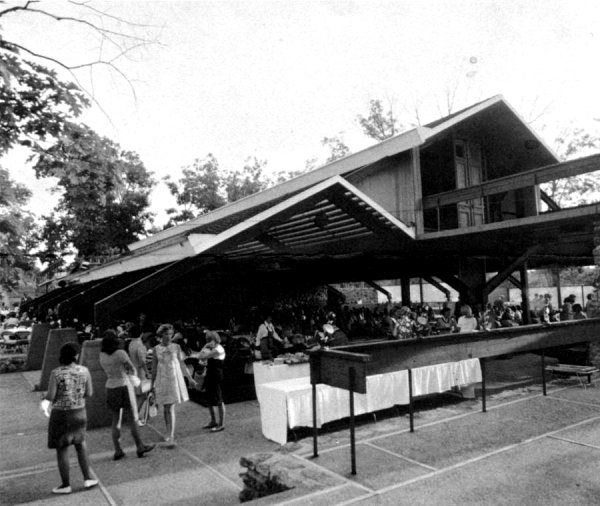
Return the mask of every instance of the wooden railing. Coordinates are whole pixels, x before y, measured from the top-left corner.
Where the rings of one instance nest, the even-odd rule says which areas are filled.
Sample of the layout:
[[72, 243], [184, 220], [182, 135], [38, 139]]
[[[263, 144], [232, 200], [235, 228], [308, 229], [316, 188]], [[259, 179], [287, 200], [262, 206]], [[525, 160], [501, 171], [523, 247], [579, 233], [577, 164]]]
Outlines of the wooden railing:
[[478, 185], [460, 189], [448, 191], [429, 196], [423, 197], [423, 210], [436, 209], [448, 205], [502, 193], [535, 186], [560, 179], [600, 170], [600, 153], [570, 161], [555, 164], [484, 182]]

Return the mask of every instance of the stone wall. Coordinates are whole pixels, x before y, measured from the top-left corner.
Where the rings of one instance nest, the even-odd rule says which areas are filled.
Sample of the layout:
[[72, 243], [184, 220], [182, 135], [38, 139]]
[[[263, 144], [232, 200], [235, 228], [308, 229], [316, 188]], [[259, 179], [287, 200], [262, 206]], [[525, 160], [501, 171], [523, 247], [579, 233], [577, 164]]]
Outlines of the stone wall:
[[352, 305], [360, 304], [369, 305], [378, 303], [378, 293], [375, 289], [363, 282], [352, 282], [350, 283], [333, 284], [332, 286], [341, 292], [345, 297], [345, 304]]
[[339, 479], [323, 472], [299, 458], [283, 453], [275, 453], [263, 452], [240, 458], [240, 465], [247, 470], [240, 474], [244, 483], [244, 488], [240, 494], [240, 501], [244, 502], [292, 489], [301, 488], [305, 491], [310, 491], [338, 485]]

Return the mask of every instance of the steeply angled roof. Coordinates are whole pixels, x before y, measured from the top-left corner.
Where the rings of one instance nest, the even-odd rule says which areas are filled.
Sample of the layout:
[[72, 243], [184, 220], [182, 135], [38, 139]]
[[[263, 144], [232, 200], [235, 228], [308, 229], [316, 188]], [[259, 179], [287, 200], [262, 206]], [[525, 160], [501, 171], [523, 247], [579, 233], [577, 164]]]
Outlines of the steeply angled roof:
[[423, 126], [419, 126], [356, 153], [352, 154], [275, 186], [226, 205], [207, 214], [200, 216], [185, 223], [157, 233], [150, 237], [132, 244], [128, 247], [132, 253], [143, 253], [163, 248], [169, 248], [185, 239], [190, 234], [218, 234], [282, 202], [290, 197], [334, 176], [343, 176], [387, 158], [420, 146], [429, 140], [495, 106], [501, 106], [537, 139], [551, 157], [557, 158], [538, 136], [504, 99], [501, 95], [497, 95]]

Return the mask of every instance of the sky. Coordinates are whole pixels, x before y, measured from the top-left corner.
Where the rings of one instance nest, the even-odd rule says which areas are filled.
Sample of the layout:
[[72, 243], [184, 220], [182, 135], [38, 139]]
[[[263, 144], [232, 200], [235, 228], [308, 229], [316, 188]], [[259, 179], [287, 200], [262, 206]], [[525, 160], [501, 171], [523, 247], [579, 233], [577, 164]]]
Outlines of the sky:
[[[212, 152], [224, 169], [241, 169], [249, 156], [267, 160], [267, 172], [303, 170], [307, 159], [327, 157], [320, 141], [325, 136], [341, 135], [354, 152], [374, 143], [362, 134], [355, 117], [366, 114], [370, 98], [392, 104], [403, 126], [410, 127], [420, 119], [422, 124], [445, 115], [448, 90], [455, 92], [454, 110], [500, 93], [550, 143], [558, 131], [570, 124], [597, 131], [600, 117], [600, 1], [542, 0], [298, 1], [129, 1], [107, 2], [93, 0], [90, 6], [136, 24], [126, 25], [104, 17], [105, 25], [157, 41], [114, 61], [127, 79], [102, 67], [76, 74], [97, 102], [81, 119], [128, 150], [136, 151], [158, 181], [167, 175], [177, 180], [183, 167]], [[20, 13], [3, 17], [2, 30], [5, 38], [73, 64], [97, 58], [99, 46], [97, 39], [81, 26], [68, 26], [45, 17]], [[14, 153], [0, 162], [13, 176], [35, 190], [30, 207], [36, 213], [48, 212], [56, 200], [45, 191], [50, 183], [36, 181], [23, 153]], [[151, 196], [159, 227], [166, 221], [164, 210], [174, 204], [163, 183]], [[37, 5], [62, 11], [67, 8], [64, 2], [47, 1]], [[110, 43], [101, 47], [109, 56]]]

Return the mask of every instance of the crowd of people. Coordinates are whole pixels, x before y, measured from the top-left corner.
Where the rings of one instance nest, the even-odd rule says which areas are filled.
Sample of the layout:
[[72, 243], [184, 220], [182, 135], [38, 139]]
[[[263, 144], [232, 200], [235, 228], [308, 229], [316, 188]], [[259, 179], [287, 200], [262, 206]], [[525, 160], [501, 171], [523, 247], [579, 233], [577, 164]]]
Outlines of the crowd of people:
[[[90, 328], [79, 328], [80, 341], [101, 337], [100, 365], [106, 374], [106, 409], [110, 411], [112, 419], [111, 432], [115, 461], [126, 456], [121, 443], [121, 426], [127, 423], [136, 447], [136, 455], [141, 458], [154, 449], [154, 445], [143, 443], [138, 427], [143, 424], [140, 414], [152, 397], [162, 409], [165, 426], [164, 445], [174, 446], [176, 427], [176, 406], [189, 400], [188, 390], [201, 384], [208, 409], [209, 420], [202, 428], [213, 433], [225, 430], [226, 412], [222, 389], [227, 355], [243, 329], [232, 317], [226, 330], [215, 331], [199, 326], [186, 326], [180, 323], [155, 325], [143, 312], [137, 322], [121, 322], [99, 336]], [[469, 332], [521, 325], [526, 321], [521, 307], [498, 298], [483, 309], [465, 304], [444, 305], [436, 311], [430, 305], [395, 306], [385, 305], [372, 308], [338, 308], [338, 312], [327, 310], [308, 311], [304, 308], [277, 308], [264, 312], [246, 341], [250, 359], [271, 360], [281, 354], [305, 351], [319, 347], [333, 347], [345, 345], [354, 337], [368, 338], [409, 339], [456, 332]], [[61, 484], [52, 491], [57, 494], [71, 493], [68, 447], [74, 444], [86, 488], [97, 486], [97, 481], [90, 472], [85, 441], [86, 423], [85, 399], [93, 394], [90, 374], [86, 367], [77, 364], [79, 344], [68, 343], [60, 349], [60, 366], [51, 372], [48, 390], [43, 401], [50, 417], [48, 431], [48, 447], [56, 450]], [[529, 303], [529, 323], [538, 323], [587, 318], [585, 309], [598, 306], [592, 295], [588, 295], [586, 307], [576, 303], [573, 295], [567, 296], [559, 307], [554, 307], [550, 296], [536, 294]], [[201, 377], [189, 366], [192, 356], [202, 367]], [[20, 322], [19, 314], [6, 315], [4, 322]]]

